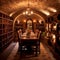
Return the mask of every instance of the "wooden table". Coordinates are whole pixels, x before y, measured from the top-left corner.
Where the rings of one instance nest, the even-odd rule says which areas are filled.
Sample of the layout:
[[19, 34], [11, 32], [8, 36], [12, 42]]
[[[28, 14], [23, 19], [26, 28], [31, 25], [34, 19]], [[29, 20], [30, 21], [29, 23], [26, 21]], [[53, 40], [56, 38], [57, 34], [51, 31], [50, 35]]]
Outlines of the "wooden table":
[[36, 54], [35, 54], [37, 57], [38, 48], [39, 50], [41, 49], [37, 47], [40, 47], [40, 43], [38, 37], [37, 39], [36, 35], [31, 35], [33, 36], [28, 37], [25, 35], [21, 35], [21, 37], [19, 43], [19, 47], [22, 55], [22, 51], [23, 47], [21, 46], [28, 46], [27, 50], [29, 48], [30, 51], [31, 49], [30, 48], [31, 46], [35, 46], [35, 50]]

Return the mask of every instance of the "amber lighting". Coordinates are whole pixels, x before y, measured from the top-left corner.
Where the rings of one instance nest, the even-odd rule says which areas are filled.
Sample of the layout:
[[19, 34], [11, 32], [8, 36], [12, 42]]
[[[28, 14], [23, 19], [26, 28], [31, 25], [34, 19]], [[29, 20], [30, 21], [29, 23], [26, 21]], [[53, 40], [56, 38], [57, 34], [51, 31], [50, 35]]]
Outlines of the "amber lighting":
[[22, 20], [25, 22], [26, 24], [26, 20]]
[[28, 10], [24, 13], [28, 14], [30, 12]]
[[41, 12], [48, 16], [51, 14], [46, 10], [40, 10]]
[[36, 22], [35, 18], [33, 21], [34, 22]]
[[12, 14], [11, 12], [9, 16], [11, 17], [15, 12], [12, 12]]
[[32, 23], [31, 19], [30, 21], [29, 19], [27, 23]]
[[54, 30], [56, 30], [56, 26], [53, 26]]
[[49, 7], [48, 6], [48, 10], [49, 10], [53, 12], [57, 12], [57, 10], [53, 8]]
[[52, 38], [54, 39], [52, 40], [54, 44], [56, 41], [56, 37], [53, 33]]
[[20, 22], [18, 19], [17, 21], [18, 25]]
[[11, 17], [13, 14], [12, 12], [9, 16]]
[[28, 3], [26, 11], [23, 12], [23, 15], [29, 15], [33, 14], [33, 12], [30, 8], [30, 2], [31, 1], [27, 0], [27, 5]]
[[25, 12], [23, 12], [23, 15], [25, 15]]
[[33, 11], [29, 10], [27, 10], [23, 12], [23, 15], [32, 15], [33, 13]]
[[31, 14], [33, 14], [33, 11], [31, 11]]
[[53, 33], [53, 39], [55, 39], [55, 35]]
[[40, 25], [42, 21], [43, 20], [39, 20]]
[[57, 28], [57, 22], [53, 27], [54, 30], [58, 29]]
[[54, 43], [57, 41], [54, 39], [53, 42]]

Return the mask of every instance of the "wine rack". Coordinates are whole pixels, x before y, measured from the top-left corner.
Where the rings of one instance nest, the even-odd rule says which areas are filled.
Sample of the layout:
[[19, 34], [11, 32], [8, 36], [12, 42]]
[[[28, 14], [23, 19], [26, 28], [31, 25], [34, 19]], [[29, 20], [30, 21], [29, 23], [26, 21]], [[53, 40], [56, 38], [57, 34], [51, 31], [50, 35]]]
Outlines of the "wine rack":
[[12, 42], [13, 38], [13, 30], [12, 25], [13, 27], [13, 22], [12, 18], [7, 15], [0, 12], [0, 51], [2, 51]]

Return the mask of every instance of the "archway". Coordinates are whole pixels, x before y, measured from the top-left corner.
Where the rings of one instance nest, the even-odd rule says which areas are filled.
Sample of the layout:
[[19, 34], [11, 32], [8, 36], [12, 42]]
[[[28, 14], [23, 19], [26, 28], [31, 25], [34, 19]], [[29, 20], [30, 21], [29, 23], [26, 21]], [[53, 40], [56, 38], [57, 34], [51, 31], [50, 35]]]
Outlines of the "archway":
[[[30, 16], [23, 15], [21, 14], [16, 17], [14, 21], [13, 28], [14, 28], [14, 32], [15, 32], [15, 26], [17, 26], [15, 25], [17, 23], [19, 25], [21, 24], [21, 26], [22, 28], [20, 28], [20, 25], [19, 28], [18, 28], [16, 31], [17, 32], [18, 29], [22, 29], [24, 33], [24, 30], [26, 30], [25, 28], [28, 26], [26, 24], [30, 25], [29, 28], [33, 28], [34, 31], [35, 29], [39, 29], [38, 26], [42, 23], [42, 20], [44, 22], [44, 25], [45, 25], [45, 19], [41, 16], [38, 14], [34, 13], [34, 15]], [[14, 36], [16, 33], [14, 33]], [[29, 22], [31, 22], [31, 24]], [[38, 23], [40, 23], [38, 24]], [[32, 25], [34, 25], [32, 26]], [[33, 16], [33, 17], [32, 17]], [[27, 22], [28, 22], [28, 23]], [[41, 28], [40, 28], [41, 29]], [[16, 38], [16, 37], [15, 38]]]

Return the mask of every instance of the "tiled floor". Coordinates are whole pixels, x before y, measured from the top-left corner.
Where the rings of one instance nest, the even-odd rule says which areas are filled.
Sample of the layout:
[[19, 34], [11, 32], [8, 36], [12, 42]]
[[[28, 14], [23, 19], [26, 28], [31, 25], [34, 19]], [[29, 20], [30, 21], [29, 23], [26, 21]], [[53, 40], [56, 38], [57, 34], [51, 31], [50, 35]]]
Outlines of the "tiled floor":
[[[10, 54], [8, 55], [7, 60], [55, 60], [55, 59], [52, 54], [47, 47], [46, 47], [41, 43], [40, 42], [40, 47], [41, 53], [36, 57], [31, 55], [27, 55], [30, 57], [20, 57], [20, 55], [18, 51], [18, 41], [15, 46], [13, 48]], [[5, 58], [4, 60], [6, 60]], [[5, 54], [6, 54], [6, 53], [5, 52]]]

